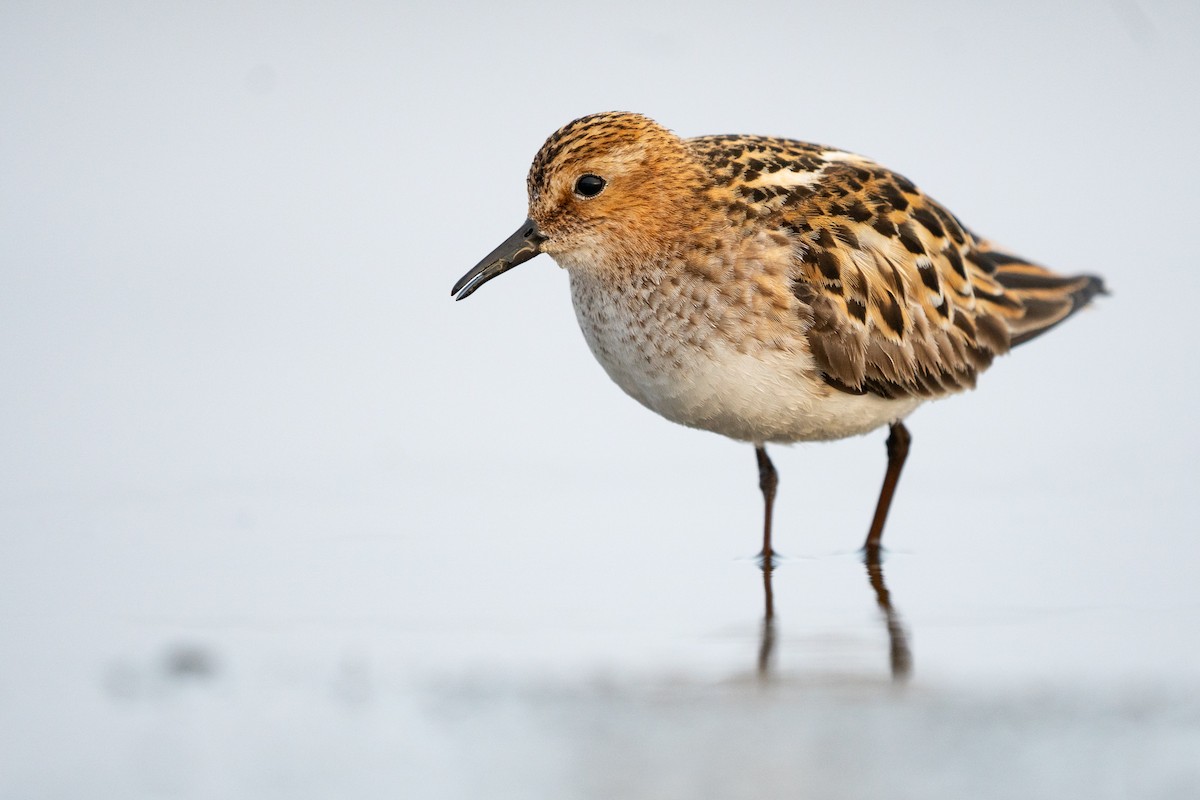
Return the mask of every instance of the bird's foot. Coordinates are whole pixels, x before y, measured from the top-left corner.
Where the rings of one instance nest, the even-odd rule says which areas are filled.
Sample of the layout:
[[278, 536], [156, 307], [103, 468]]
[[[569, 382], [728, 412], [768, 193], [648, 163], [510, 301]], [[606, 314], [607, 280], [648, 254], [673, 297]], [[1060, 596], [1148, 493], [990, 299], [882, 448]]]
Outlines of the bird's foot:
[[783, 557], [775, 551], [769, 551], [763, 550], [755, 556], [755, 560], [763, 571], [769, 570], [773, 570], [781, 561]]
[[858, 551], [867, 565], [878, 565], [882, 563], [883, 556], [885, 552], [881, 545], [877, 542], [868, 542]]

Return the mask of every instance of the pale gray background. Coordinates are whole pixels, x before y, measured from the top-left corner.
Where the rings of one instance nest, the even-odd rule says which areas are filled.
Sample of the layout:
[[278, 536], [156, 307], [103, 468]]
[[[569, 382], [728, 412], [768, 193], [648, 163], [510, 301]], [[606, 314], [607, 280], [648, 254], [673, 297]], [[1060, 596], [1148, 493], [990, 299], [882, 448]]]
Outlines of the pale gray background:
[[[1200, 782], [1198, 452], [1195, 328], [1200, 4], [1177, 2], [607, 4], [7, 3], [0, 16], [0, 798], [141, 797], [1193, 797]], [[905, 688], [888, 683], [886, 640], [856, 554], [884, 467], [883, 436], [777, 450], [780, 642], [772, 685], [753, 682], [761, 599], [755, 566], [760, 508], [751, 448], [663, 422], [611, 386], [577, 332], [563, 273], [543, 256], [454, 305], [449, 286], [524, 219], [527, 164], [548, 133], [578, 115], [610, 108], [643, 111], [683, 135], [738, 132], [795, 136], [862, 152], [908, 175], [980, 232], [1056, 269], [1104, 274], [1114, 296], [992, 368], [977, 391], [913, 415], [914, 450], [889, 525], [888, 585], [911, 633], [916, 674]]]

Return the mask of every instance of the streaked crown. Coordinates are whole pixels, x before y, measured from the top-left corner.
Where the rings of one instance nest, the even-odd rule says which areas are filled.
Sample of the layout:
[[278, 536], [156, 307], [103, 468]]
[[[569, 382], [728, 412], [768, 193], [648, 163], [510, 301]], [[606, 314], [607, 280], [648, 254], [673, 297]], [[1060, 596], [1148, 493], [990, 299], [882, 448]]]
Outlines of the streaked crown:
[[584, 268], [597, 263], [628, 265], [655, 259], [664, 243], [676, 242], [704, 218], [699, 212], [709, 178], [682, 139], [646, 116], [626, 112], [606, 112], [575, 119], [549, 137], [536, 156], [528, 174], [529, 215], [546, 239], [542, 248], [564, 266]]

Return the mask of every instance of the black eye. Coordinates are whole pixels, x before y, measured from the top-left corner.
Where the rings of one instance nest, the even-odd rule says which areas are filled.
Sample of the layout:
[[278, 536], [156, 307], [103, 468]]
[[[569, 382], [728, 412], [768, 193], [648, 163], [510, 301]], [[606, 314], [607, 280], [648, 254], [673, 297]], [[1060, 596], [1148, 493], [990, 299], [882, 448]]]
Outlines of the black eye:
[[592, 198], [598, 195], [604, 188], [606, 184], [604, 179], [594, 174], [586, 174], [577, 179], [574, 189], [575, 193], [584, 198]]

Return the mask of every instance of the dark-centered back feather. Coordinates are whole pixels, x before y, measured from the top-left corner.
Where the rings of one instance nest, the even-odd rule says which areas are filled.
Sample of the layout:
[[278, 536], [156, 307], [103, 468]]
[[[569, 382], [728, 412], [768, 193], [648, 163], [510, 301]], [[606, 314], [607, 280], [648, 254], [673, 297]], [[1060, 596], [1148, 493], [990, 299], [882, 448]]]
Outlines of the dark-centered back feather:
[[815, 360], [828, 384], [846, 392], [891, 398], [909, 396], [933, 397], [971, 387], [996, 356], [1050, 329], [1104, 290], [1101, 280], [1092, 276], [1062, 277], [1032, 263], [1000, 251], [968, 231], [955, 216], [900, 175], [862, 157], [818, 145], [770, 137], [720, 136], [686, 140], [716, 177], [713, 199], [724, 203], [732, 225], [753, 223], [781, 230], [795, 242], [796, 258], [790, 278], [794, 296], [812, 312], [807, 338]]

